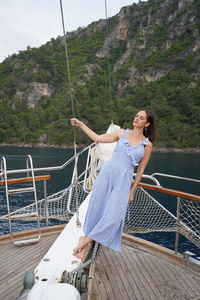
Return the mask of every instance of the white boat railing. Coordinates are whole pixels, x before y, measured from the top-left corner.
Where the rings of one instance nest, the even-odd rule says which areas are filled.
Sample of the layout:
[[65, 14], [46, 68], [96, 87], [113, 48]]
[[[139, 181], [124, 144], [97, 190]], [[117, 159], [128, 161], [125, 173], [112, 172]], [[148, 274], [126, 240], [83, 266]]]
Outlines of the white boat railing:
[[198, 179], [196, 179], [184, 177], [173, 175], [171, 175], [163, 173], [154, 173], [150, 175], [154, 178], [156, 178], [156, 176], [164, 177], [173, 178], [171, 179], [176, 179], [180, 180], [193, 182], [200, 183], [200, 180]]
[[[171, 214], [172, 219], [173, 221], [169, 226], [166, 231], [176, 231], [175, 248], [175, 253], [179, 252], [178, 251], [179, 243], [179, 238], [180, 234], [184, 235], [185, 237], [193, 243], [200, 249], [200, 196], [172, 189], [154, 186], [148, 184], [140, 183], [139, 186], [143, 189], [148, 190], [152, 190], [159, 193], [159, 197], [161, 200], [163, 194], [168, 195], [175, 196], [176, 206], [176, 217]], [[138, 227], [141, 233], [145, 232], [156, 231], [164, 231], [162, 225], [164, 218], [163, 214], [165, 210], [163, 207], [162, 211], [154, 212], [156, 211], [148, 208], [148, 217], [153, 221], [149, 223], [149, 227], [146, 221], [145, 224], [137, 224]], [[140, 215], [140, 220], [144, 219], [142, 207], [145, 207], [145, 204], [140, 203], [141, 212], [135, 212], [136, 216]], [[162, 230], [152, 230], [152, 228], [155, 223], [155, 219], [158, 220], [159, 225], [157, 229], [162, 228]], [[171, 230], [169, 230], [171, 224], [172, 226]], [[133, 224], [130, 225], [134, 228]], [[166, 212], [169, 214], [169, 211]], [[156, 201], [154, 198], [154, 202]], [[133, 210], [135, 209], [133, 206]]]
[[[10, 236], [12, 243], [19, 246], [31, 243], [36, 243], [40, 240], [41, 234], [40, 225], [40, 221], [37, 202], [38, 202], [37, 197], [36, 189], [35, 178], [33, 167], [32, 157], [29, 154], [26, 159], [27, 170], [28, 169], [30, 168], [31, 172], [31, 177], [29, 176], [29, 172], [27, 172], [27, 177], [23, 179], [25, 180], [29, 180], [30, 183], [31, 181], [31, 186], [24, 188], [20, 188], [10, 189], [9, 187], [10, 181], [8, 180], [7, 173], [7, 165], [5, 157], [2, 158], [1, 165], [1, 169], [4, 170], [4, 177], [2, 182], [5, 186], [6, 198], [8, 214], [8, 220]], [[12, 195], [17, 194], [24, 194], [26, 193], [32, 193], [34, 196], [34, 202], [35, 210], [33, 214], [31, 215], [35, 217], [37, 224], [37, 236], [33, 238], [25, 240], [15, 240], [13, 236], [13, 232], [12, 219], [13, 219], [10, 212], [10, 204]], [[16, 183], [17, 180], [13, 180], [12, 183]]]
[[[200, 247], [200, 226], [199, 222], [200, 216], [200, 196], [189, 194], [178, 191], [163, 188], [156, 177], [160, 176], [165, 177], [169, 177], [175, 180], [179, 179], [199, 183], [200, 180], [187, 178], [160, 173], [154, 173], [151, 175], [144, 174], [143, 179], [152, 181], [154, 185], [140, 183], [140, 187], [136, 191], [134, 200], [129, 206], [126, 217], [124, 231], [130, 233], [167, 232], [176, 232], [176, 236], [175, 251], [178, 252], [179, 234], [183, 235], [198, 247]], [[77, 208], [86, 197], [89, 191], [86, 183], [90, 170], [90, 152], [95, 143], [94, 143], [77, 153], [77, 160], [79, 164], [81, 155], [88, 151], [87, 159], [84, 157], [86, 165], [84, 171], [79, 174], [77, 178], [77, 182], [73, 182], [73, 175], [71, 184], [66, 188], [54, 194], [44, 198], [38, 201], [38, 208], [40, 220], [46, 220], [46, 226], [48, 226], [50, 220], [69, 221], [72, 215], [76, 212]], [[26, 220], [33, 220], [33, 213], [35, 209], [34, 204], [12, 211], [10, 216], [17, 221], [18, 217], [21, 221], [26, 214]], [[162, 205], [162, 194], [170, 194], [175, 196], [175, 201], [178, 203], [176, 216]], [[74, 156], [61, 166], [41, 168], [35, 168], [33, 172], [56, 171], [62, 170], [74, 161]], [[157, 201], [147, 190], [150, 189], [160, 193]], [[19, 170], [8, 170], [9, 174], [28, 172], [20, 168]], [[0, 220], [6, 220], [9, 215], [2, 215]], [[75, 193], [78, 191], [78, 202], [77, 202]], [[0, 175], [5, 175], [2, 171]]]
[[[40, 172], [57, 171], [65, 169], [65, 168], [75, 160], [75, 156], [73, 156], [62, 165], [53, 167], [35, 168], [34, 167], [34, 171], [35, 173]], [[31, 168], [27, 168], [29, 169], [23, 169], [7, 170], [7, 173], [8, 175], [13, 174], [17, 174], [31, 172]], [[84, 152], [88, 151], [91, 147], [95, 145], [95, 143], [93, 143], [91, 144], [82, 150], [80, 150], [77, 154], [78, 157], [84, 153]], [[1, 170], [0, 171], [0, 177], [4, 176], [5, 172]]]

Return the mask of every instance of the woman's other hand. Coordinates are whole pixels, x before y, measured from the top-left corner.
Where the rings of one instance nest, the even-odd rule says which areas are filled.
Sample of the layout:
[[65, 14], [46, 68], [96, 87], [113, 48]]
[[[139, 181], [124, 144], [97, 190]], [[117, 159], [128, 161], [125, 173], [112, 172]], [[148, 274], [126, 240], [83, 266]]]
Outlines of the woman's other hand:
[[133, 199], [130, 195], [129, 198], [128, 203], [130, 204], [133, 200]]
[[135, 192], [135, 189], [131, 188], [130, 195], [129, 196], [128, 203], [131, 203], [133, 201]]
[[84, 123], [79, 120], [76, 118], [72, 118], [71, 121], [71, 125], [74, 126], [81, 127]]

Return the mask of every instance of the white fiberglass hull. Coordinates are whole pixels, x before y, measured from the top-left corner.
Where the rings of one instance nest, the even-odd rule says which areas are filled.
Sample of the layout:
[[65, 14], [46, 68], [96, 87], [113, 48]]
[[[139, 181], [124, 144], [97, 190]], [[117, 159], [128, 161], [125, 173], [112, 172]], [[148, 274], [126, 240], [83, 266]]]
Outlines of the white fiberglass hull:
[[80, 299], [80, 295], [77, 289], [71, 285], [64, 283], [60, 283], [61, 277], [64, 271], [70, 272], [79, 266], [80, 260], [73, 256], [72, 253], [73, 249], [77, 246], [79, 238], [83, 235], [83, 226], [88, 205], [90, 198], [90, 193], [85, 200], [81, 205], [79, 209], [79, 219], [81, 223], [81, 228], [77, 227], [76, 222], [76, 213], [72, 218], [68, 224], [65, 227], [52, 246], [35, 269], [34, 273], [35, 275], [35, 283], [30, 292], [27, 298], [29, 300], [53, 300], [57, 299], [78, 300]]

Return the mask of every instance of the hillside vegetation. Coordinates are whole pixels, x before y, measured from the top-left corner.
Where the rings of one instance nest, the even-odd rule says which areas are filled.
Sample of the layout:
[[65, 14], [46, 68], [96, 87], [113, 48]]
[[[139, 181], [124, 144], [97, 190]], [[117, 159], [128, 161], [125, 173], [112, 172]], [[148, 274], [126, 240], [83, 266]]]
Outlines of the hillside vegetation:
[[[164, 147], [199, 147], [200, 143], [200, 16], [200, 0], [151, 0], [125, 7], [115, 16], [106, 20], [101, 20], [94, 22], [88, 26], [67, 34], [67, 41], [72, 84], [72, 93], [74, 101], [76, 116], [88, 124], [99, 133], [104, 132], [112, 120], [124, 128], [131, 128], [134, 115], [139, 109], [149, 109], [155, 114], [159, 131], [157, 146]], [[21, 144], [39, 144], [63, 146], [72, 145], [73, 131], [70, 125], [70, 119], [72, 115], [71, 98], [67, 70], [63, 37], [57, 37], [38, 48], [31, 48], [9, 57], [0, 64], [0, 143]], [[88, 144], [88, 138], [78, 130], [78, 144]], [[109, 86], [110, 75], [111, 91]]]

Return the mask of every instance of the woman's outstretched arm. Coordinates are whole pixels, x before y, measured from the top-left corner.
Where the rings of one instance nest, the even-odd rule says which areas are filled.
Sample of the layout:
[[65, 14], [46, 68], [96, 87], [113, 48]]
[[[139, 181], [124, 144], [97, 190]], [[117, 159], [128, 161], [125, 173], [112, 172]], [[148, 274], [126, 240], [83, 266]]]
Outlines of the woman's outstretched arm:
[[89, 137], [94, 141], [98, 143], [111, 143], [117, 141], [120, 137], [122, 130], [120, 129], [108, 134], [106, 134], [98, 135], [82, 122], [79, 120], [75, 118], [72, 118], [71, 121], [72, 126], [76, 126], [81, 128], [88, 136]]
[[152, 150], [152, 143], [149, 143], [145, 148], [145, 154], [138, 167], [137, 173], [135, 179], [131, 188], [129, 199], [129, 203], [133, 200], [134, 196], [134, 194], [139, 183], [141, 179], [144, 172], [146, 166], [150, 158]]

